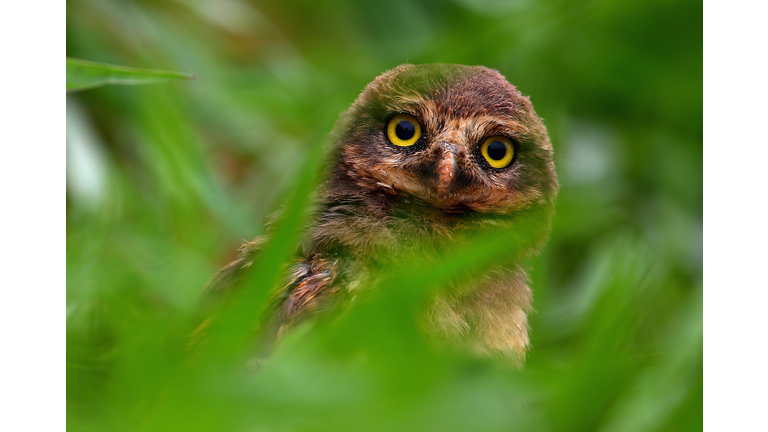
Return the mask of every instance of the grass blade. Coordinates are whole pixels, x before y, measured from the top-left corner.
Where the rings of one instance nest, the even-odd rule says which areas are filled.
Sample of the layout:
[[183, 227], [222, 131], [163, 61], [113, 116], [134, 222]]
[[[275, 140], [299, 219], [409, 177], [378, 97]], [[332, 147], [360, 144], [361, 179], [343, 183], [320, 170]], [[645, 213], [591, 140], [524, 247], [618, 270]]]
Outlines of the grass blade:
[[68, 58], [66, 60], [67, 92], [83, 90], [109, 85], [137, 85], [161, 83], [176, 80], [186, 80], [193, 79], [194, 75], [184, 73], [168, 71], [131, 68]]

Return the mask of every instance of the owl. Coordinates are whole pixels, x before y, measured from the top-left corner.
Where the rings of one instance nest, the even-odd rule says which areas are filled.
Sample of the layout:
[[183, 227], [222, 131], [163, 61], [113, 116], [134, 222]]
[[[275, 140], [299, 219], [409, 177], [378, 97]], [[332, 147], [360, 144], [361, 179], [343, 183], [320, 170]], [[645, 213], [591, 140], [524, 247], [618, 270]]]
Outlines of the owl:
[[[370, 284], [369, 275], [393, 267], [426, 250], [443, 251], [458, 247], [468, 234], [491, 227], [516, 239], [524, 225], [529, 232], [519, 254], [493, 263], [485, 274], [467, 281], [455, 281], [436, 293], [424, 314], [427, 327], [442, 340], [458, 344], [478, 353], [501, 354], [521, 365], [529, 344], [527, 313], [531, 307], [532, 293], [521, 259], [540, 250], [548, 237], [558, 187], [551, 143], [544, 125], [529, 101], [497, 71], [483, 67], [442, 64], [420, 65], [405, 64], [384, 73], [368, 85], [348, 110], [341, 115], [329, 137], [333, 155], [330, 176], [320, 189], [317, 209], [282, 288], [275, 294], [273, 308], [264, 329], [269, 346], [290, 328], [308, 318], [332, 309]], [[266, 236], [244, 244], [237, 259], [214, 275], [207, 290], [213, 297], [232, 291], [245, 270], [256, 259]]]

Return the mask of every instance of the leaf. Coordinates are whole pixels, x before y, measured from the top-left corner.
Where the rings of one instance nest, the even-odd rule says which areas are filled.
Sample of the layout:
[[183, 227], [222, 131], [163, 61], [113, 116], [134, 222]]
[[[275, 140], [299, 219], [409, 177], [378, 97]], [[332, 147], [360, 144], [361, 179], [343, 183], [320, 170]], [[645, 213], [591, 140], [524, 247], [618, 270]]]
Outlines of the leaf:
[[170, 71], [139, 69], [66, 58], [67, 92], [89, 89], [109, 85], [132, 85], [151, 84], [183, 79], [188, 80], [196, 77], [193, 75]]

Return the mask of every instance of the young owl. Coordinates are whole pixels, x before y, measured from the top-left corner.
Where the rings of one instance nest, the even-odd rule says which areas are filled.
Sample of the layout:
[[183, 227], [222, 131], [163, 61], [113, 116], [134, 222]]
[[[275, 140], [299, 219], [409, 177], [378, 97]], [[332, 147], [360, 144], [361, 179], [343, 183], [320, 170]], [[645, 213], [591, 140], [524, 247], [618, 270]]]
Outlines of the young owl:
[[[547, 239], [558, 187], [550, 140], [530, 101], [494, 69], [435, 63], [431, 65], [402, 65], [377, 77], [340, 118], [330, 136], [335, 154], [332, 176], [322, 188], [319, 208], [283, 287], [275, 297], [274, 309], [265, 331], [272, 334], [272, 342], [293, 325], [334, 305], [366, 287], [367, 277], [428, 249], [439, 251], [458, 246], [465, 235], [488, 227], [503, 228], [513, 240], [521, 226], [533, 227], [520, 254], [510, 260], [500, 260], [480, 279], [456, 283], [437, 293], [427, 314], [429, 325], [436, 333], [479, 352], [505, 354], [519, 364], [524, 358], [529, 341], [526, 313], [530, 308], [532, 295], [519, 259], [538, 251]], [[263, 237], [242, 245], [238, 259], [218, 272], [210, 282], [210, 294], [227, 293], [257, 256]]]

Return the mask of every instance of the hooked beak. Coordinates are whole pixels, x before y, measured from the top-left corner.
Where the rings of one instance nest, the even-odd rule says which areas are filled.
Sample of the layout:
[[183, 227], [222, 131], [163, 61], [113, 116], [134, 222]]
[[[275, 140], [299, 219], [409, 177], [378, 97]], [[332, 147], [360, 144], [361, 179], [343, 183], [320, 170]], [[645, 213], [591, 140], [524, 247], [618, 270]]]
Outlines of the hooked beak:
[[441, 154], [437, 169], [438, 178], [437, 191], [439, 198], [444, 199], [448, 197], [450, 187], [453, 181], [456, 169], [456, 156], [458, 152], [458, 148], [445, 142], [441, 142], [439, 146]]

